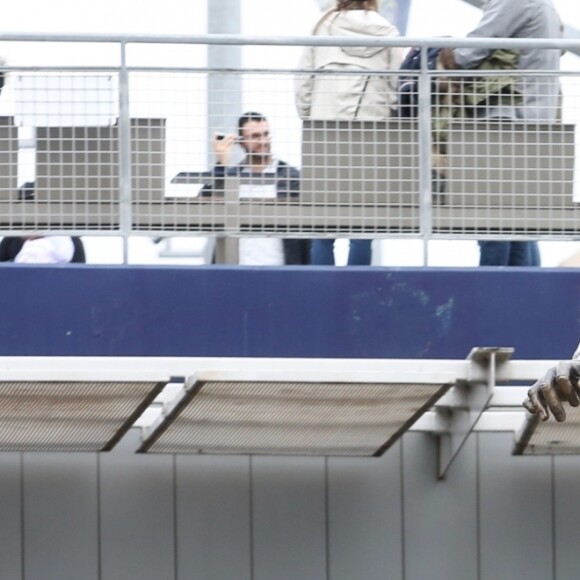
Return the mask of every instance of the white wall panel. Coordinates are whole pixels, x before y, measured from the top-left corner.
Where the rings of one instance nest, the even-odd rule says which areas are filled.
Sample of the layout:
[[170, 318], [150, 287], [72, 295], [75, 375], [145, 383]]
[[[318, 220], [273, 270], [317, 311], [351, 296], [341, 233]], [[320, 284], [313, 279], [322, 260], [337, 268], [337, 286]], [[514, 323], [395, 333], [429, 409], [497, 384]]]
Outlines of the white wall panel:
[[[173, 579], [175, 574], [174, 472], [172, 456], [154, 456], [138, 455], [131, 452], [131, 445], [121, 446], [112, 452], [100, 455], [101, 547], [101, 580], [148, 580]], [[130, 433], [129, 441], [134, 434]]]
[[18, 453], [1, 453], [0, 458], [0, 579], [5, 580], [21, 580], [22, 576], [22, 508], [21, 465], [22, 455]]
[[251, 534], [250, 459], [246, 457], [200, 456], [177, 456], [176, 461], [176, 506], [177, 558], [178, 578], [187, 579], [220, 580], [231, 578], [242, 580], [251, 580]]
[[576, 456], [554, 458], [554, 490], [555, 494], [554, 519], [554, 544], [555, 548], [554, 561], [555, 579], [560, 580], [577, 580], [580, 575], [580, 569], [575, 539], [579, 537], [580, 525], [580, 502], [578, 498], [580, 483], [580, 458]]
[[24, 508], [23, 514], [24, 570], [23, 578], [27, 580], [99, 580], [97, 455], [93, 453], [24, 453], [23, 468], [23, 486]]
[[329, 578], [333, 580], [349, 580], [363, 577], [367, 580], [399, 579], [403, 577], [402, 520], [402, 496], [400, 470], [401, 460], [400, 444], [396, 444], [381, 458], [330, 458], [328, 464]]
[[437, 479], [437, 441], [430, 434], [409, 433], [404, 436], [402, 443], [404, 471], [403, 475], [405, 556], [405, 580], [477, 580], [477, 505], [476, 448], [473, 435], [466, 443], [461, 452], [461, 460], [453, 464], [444, 480]]
[[501, 580], [528, 578], [533, 579], [552, 580], [554, 561], [552, 534], [553, 515], [552, 504], [552, 478], [551, 459], [547, 457], [512, 457], [513, 433], [488, 433], [479, 436], [479, 464], [481, 568], [480, 580]]
[[253, 457], [252, 465], [253, 580], [270, 580], [325, 579], [327, 575], [327, 532], [326, 528], [325, 459], [319, 458], [268, 457]]

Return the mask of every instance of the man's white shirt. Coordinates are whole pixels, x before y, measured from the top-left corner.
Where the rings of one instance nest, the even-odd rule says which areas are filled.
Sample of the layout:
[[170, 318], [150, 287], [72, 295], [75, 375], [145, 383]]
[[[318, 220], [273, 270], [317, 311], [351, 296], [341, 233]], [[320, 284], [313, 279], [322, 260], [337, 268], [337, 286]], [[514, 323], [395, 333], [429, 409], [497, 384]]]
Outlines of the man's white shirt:
[[[285, 263], [283, 247], [283, 240], [279, 238], [271, 238], [263, 237], [251, 238], [245, 237], [239, 240], [239, 265], [262, 266], [279, 266]], [[244, 184], [240, 186], [239, 194], [240, 198], [272, 198], [277, 196], [275, 179], [277, 175], [278, 161], [274, 156], [271, 162], [264, 170], [262, 174], [271, 174], [274, 178], [273, 184]]]

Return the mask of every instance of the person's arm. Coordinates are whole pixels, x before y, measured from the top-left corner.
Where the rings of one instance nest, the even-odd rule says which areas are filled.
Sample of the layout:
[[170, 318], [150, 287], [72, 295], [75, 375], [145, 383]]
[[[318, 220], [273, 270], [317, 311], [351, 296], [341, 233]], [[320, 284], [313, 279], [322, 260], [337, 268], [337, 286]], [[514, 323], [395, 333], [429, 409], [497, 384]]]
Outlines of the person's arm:
[[[301, 119], [306, 119], [310, 117], [313, 90], [315, 78], [313, 74], [300, 73], [296, 75], [294, 82], [295, 97], [295, 101], [298, 114]], [[315, 47], [309, 46], [304, 49], [299, 65], [299, 69], [314, 70], [315, 66], [315, 57], [314, 53]]]
[[212, 171], [212, 178], [211, 182], [205, 184], [201, 190], [199, 196], [206, 197], [216, 195], [223, 195], [225, 186], [224, 180], [231, 158], [233, 148], [237, 141], [236, 134], [231, 134], [223, 136], [216, 133], [213, 137], [212, 144], [214, 153], [216, 160], [216, 164]]
[[566, 420], [566, 413], [563, 403], [568, 403], [574, 407], [580, 406], [580, 343], [570, 361], [561, 361], [555, 366], [550, 368], [530, 389], [527, 396], [522, 405], [531, 413], [539, 415], [543, 421], [547, 420], [551, 412], [558, 423]]
[[[485, 6], [481, 20], [475, 28], [469, 33], [467, 37], [482, 38], [511, 38], [530, 16], [526, 11], [526, 3], [512, 0], [489, 0]], [[446, 66], [446, 68], [458, 68], [465, 69], [474, 68], [492, 52], [492, 48], [456, 48], [451, 51], [456, 66]], [[449, 51], [445, 51], [447, 57]]]

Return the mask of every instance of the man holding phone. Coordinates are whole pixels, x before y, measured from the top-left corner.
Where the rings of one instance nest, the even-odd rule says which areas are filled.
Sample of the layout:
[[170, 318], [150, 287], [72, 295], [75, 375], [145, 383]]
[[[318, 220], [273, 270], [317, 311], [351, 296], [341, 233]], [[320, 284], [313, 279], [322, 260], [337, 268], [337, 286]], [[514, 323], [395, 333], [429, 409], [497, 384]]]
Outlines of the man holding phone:
[[[213, 182], [205, 185], [201, 191], [200, 196], [224, 195], [225, 177], [272, 177], [274, 185], [271, 192], [264, 187], [252, 191], [251, 187], [243, 192], [240, 188], [240, 196], [249, 197], [297, 197], [299, 193], [299, 170], [274, 156], [271, 149], [271, 136], [269, 122], [262, 114], [250, 111], [240, 116], [238, 120], [238, 134], [214, 134], [212, 146], [217, 161], [212, 172]], [[302, 239], [283, 239], [267, 237], [249, 238], [240, 238], [239, 253], [239, 264], [244, 265], [305, 265], [310, 263], [310, 240]], [[236, 144], [244, 150], [245, 156], [238, 165], [230, 166], [233, 149]]]

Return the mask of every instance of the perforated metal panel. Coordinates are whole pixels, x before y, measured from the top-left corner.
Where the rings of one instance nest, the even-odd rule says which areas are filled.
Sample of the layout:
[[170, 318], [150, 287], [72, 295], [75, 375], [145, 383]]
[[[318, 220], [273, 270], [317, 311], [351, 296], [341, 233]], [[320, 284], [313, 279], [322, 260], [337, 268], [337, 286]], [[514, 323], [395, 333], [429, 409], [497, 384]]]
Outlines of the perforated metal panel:
[[108, 451], [130, 427], [163, 387], [165, 383], [142, 382], [33, 382], [8, 381], [0, 383], [0, 451]]
[[381, 455], [424, 411], [448, 389], [449, 385], [427, 384], [393, 384], [281, 382], [199, 381], [188, 391], [166, 416], [145, 435], [140, 451], [165, 453], [216, 454], [255, 454], [365, 456]]
[[514, 453], [518, 455], [580, 455], [580, 408], [574, 408], [566, 406], [567, 420], [562, 423], [558, 423], [552, 418], [544, 422], [537, 416], [530, 418], [522, 435], [517, 442]]

